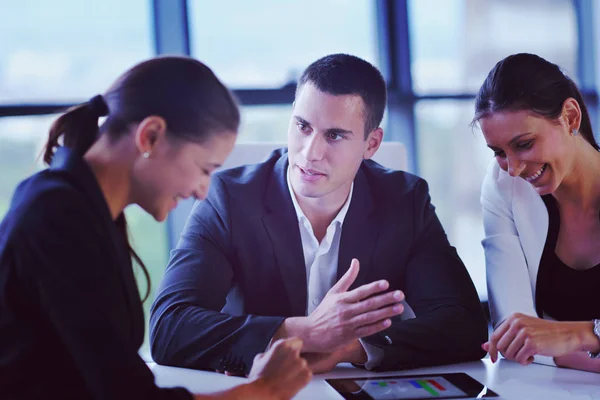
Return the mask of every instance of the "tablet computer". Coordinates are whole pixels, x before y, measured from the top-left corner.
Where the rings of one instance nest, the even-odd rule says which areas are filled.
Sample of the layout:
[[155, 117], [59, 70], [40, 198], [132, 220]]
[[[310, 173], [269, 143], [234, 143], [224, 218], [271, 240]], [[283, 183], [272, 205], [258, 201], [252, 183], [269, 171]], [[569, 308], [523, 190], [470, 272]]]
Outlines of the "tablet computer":
[[346, 399], [353, 400], [400, 400], [409, 399], [413, 400], [422, 399], [458, 399], [498, 397], [498, 395], [465, 373], [446, 373], [442, 374], [410, 375], [385, 376], [366, 378], [325, 379], [331, 386]]

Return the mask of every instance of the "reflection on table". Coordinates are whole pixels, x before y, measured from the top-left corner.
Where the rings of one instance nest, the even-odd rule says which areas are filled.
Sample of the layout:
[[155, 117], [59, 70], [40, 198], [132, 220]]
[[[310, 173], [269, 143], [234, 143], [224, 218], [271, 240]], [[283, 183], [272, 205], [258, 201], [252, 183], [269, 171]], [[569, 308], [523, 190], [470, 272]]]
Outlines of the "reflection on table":
[[[568, 400], [572, 399], [581, 400], [600, 399], [600, 374], [565, 369], [534, 364], [524, 367], [511, 361], [501, 360], [494, 364], [488, 359], [480, 361], [436, 367], [402, 371], [396, 373], [400, 375], [461, 372], [468, 374], [500, 395], [499, 399], [520, 400]], [[182, 386], [195, 393], [211, 393], [232, 387], [245, 382], [244, 378], [229, 377], [217, 373], [162, 366], [152, 363], [147, 364], [155, 375], [157, 384], [163, 387]], [[315, 376], [309, 385], [296, 396], [296, 400], [335, 399], [343, 398], [324, 381], [328, 378], [375, 377], [396, 374], [392, 372], [375, 373], [356, 368], [349, 364], [340, 364], [336, 369], [326, 374]]]

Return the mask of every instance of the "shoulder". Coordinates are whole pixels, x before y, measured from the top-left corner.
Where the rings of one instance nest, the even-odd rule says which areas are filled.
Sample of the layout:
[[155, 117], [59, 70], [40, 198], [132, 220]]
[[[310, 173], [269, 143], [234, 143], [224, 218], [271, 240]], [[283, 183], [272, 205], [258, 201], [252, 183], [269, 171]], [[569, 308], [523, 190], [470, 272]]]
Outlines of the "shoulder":
[[371, 160], [366, 160], [361, 167], [361, 171], [365, 174], [368, 184], [376, 197], [382, 196], [396, 200], [408, 196], [413, 196], [417, 193], [428, 193], [428, 184], [424, 179], [416, 175], [404, 171], [394, 170], [386, 168]]
[[84, 195], [70, 179], [68, 175], [57, 171], [44, 170], [23, 181], [16, 189], [11, 205], [6, 217], [16, 227], [25, 232], [29, 230], [44, 227], [51, 231], [45, 224], [61, 221], [66, 224], [71, 221], [83, 222], [81, 218], [86, 218], [90, 215], [91, 207]]
[[275, 173], [285, 173], [285, 168], [287, 165], [287, 151], [284, 149], [276, 149], [263, 162], [255, 164], [250, 164], [224, 170], [216, 173], [213, 178], [214, 193], [212, 194], [217, 196], [225, 194], [229, 196], [247, 196], [261, 198], [267, 185]]

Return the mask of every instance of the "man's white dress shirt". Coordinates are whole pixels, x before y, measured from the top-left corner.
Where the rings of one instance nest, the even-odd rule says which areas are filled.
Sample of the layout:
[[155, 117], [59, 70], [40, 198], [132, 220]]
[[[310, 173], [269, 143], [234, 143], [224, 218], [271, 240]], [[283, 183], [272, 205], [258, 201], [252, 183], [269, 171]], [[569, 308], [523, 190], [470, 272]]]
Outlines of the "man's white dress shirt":
[[[336, 282], [340, 241], [343, 223], [351, 202], [354, 185], [353, 182], [346, 202], [328, 227], [324, 239], [319, 243], [315, 235], [310, 222], [299, 205], [289, 179], [289, 166], [287, 173], [287, 184], [291, 196], [298, 220], [306, 269], [306, 276], [308, 285], [306, 315], [310, 315], [321, 302], [327, 293]], [[369, 358], [364, 367], [370, 369], [380, 364], [383, 357], [383, 350], [367, 343], [360, 341]], [[349, 264], [343, 268], [349, 268]]]

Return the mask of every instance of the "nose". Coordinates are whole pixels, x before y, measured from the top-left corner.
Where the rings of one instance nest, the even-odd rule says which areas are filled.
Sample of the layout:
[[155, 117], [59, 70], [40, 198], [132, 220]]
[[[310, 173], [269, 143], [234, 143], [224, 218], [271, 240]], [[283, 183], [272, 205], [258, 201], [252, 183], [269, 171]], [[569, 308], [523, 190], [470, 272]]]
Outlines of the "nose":
[[326, 145], [325, 140], [321, 137], [323, 136], [316, 133], [311, 134], [313, 135], [306, 137], [303, 150], [303, 155], [307, 161], [318, 161], [323, 159], [324, 154]]
[[508, 172], [510, 176], [515, 177], [519, 176], [522, 172], [524, 169], [524, 163], [519, 159], [513, 156], [508, 156], [507, 158], [508, 168]]

